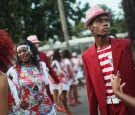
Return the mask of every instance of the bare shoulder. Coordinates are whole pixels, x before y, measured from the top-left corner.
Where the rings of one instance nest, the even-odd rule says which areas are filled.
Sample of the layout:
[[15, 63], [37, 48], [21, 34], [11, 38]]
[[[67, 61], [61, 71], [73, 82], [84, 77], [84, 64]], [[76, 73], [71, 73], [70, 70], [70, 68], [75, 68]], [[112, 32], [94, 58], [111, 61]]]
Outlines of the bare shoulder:
[[1, 102], [0, 107], [0, 115], [8, 115], [8, 86], [7, 77], [5, 76], [6, 75], [1, 72], [0, 73], [0, 104]]
[[5, 81], [7, 81], [6, 75], [4, 73], [0, 72], [0, 82]]
[[0, 72], [0, 92], [6, 89], [8, 85], [7, 86], [8, 82], [7, 84], [7, 79], [5, 75], [4, 74]]

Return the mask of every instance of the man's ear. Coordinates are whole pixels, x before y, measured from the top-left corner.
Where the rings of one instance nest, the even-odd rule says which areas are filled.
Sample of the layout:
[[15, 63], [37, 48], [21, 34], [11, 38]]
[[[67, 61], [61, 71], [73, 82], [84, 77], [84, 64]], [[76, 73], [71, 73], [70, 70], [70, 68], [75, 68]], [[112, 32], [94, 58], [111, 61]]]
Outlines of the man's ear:
[[92, 25], [87, 28], [91, 31], [93, 31], [93, 26]]

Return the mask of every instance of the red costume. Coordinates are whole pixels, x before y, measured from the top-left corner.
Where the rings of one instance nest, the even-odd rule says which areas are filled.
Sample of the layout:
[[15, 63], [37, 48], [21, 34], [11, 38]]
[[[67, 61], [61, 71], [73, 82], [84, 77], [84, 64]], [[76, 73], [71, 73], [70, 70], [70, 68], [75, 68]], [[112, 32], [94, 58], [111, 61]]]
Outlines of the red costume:
[[[56, 83], [59, 83], [60, 82], [55, 72], [52, 68], [49, 62], [45, 53], [43, 52], [39, 52], [39, 56], [40, 60], [41, 61], [45, 62], [47, 67], [48, 67], [49, 71], [49, 73]], [[49, 87], [45, 87], [47, 88], [47, 92], [52, 101], [53, 101], [53, 98], [49, 89]]]
[[54, 79], [56, 83], [59, 83], [60, 82], [55, 72], [52, 68], [49, 62], [45, 53], [43, 52], [39, 52], [39, 56], [40, 60], [41, 61], [45, 62], [49, 70], [49, 73], [53, 79]]

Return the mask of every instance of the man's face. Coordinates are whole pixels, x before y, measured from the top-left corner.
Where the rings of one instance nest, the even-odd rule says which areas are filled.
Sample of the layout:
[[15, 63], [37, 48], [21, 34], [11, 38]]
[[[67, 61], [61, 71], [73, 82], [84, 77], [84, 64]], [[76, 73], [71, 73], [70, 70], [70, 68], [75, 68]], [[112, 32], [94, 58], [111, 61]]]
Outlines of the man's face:
[[89, 29], [92, 31], [93, 35], [104, 36], [108, 35], [110, 31], [110, 27], [109, 18], [105, 15], [100, 15], [102, 16], [98, 16], [91, 25]]
[[34, 43], [35, 46], [38, 50], [39, 44], [39, 43]]

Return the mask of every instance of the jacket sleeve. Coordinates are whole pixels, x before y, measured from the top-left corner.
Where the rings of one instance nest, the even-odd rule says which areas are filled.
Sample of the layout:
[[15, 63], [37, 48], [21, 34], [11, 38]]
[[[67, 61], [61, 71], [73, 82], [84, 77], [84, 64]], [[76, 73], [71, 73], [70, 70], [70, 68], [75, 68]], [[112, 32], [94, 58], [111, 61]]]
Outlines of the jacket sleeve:
[[[49, 71], [49, 73], [56, 83], [59, 83], [60, 82], [57, 75], [53, 69], [52, 68], [49, 62], [45, 53], [44, 54], [44, 60], [40, 60], [45, 62], [47, 67], [48, 67]], [[39, 54], [39, 56], [40, 56], [40, 55]]]
[[90, 75], [88, 71], [88, 67], [83, 56], [82, 55], [83, 62], [83, 66], [86, 79], [87, 94], [88, 95], [89, 107], [90, 115], [98, 115], [98, 104], [96, 96], [93, 85], [91, 80]]

